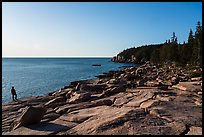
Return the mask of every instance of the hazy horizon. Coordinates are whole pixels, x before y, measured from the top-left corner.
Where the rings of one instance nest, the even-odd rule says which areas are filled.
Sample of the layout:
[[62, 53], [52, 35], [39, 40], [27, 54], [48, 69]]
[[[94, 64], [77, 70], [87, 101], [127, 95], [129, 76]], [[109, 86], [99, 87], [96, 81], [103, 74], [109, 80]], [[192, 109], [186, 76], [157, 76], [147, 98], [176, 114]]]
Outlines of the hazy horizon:
[[157, 44], [165, 42], [167, 39], [171, 38], [173, 31], [178, 38], [178, 42], [182, 43], [187, 40], [190, 29], [194, 30], [198, 20], [202, 23], [202, 2], [10, 2], [2, 2], [2, 57], [83, 57], [111, 57], [128, 48], [141, 46], [151, 44]]
[[109, 56], [2, 56], [2, 58], [112, 58], [112, 56], [108, 57]]

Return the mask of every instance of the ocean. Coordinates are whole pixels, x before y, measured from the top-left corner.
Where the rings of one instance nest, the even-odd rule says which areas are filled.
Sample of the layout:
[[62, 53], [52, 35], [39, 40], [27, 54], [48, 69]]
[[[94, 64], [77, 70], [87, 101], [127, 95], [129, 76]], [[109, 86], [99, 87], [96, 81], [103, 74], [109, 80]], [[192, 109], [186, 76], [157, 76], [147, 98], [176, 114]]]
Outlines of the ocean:
[[[95, 76], [111, 70], [117, 70], [125, 66], [133, 66], [133, 64], [111, 62], [111, 58], [2, 58], [2, 103], [6, 103], [12, 100], [11, 98], [11, 94], [10, 90], [13, 85], [16, 90], [18, 98], [26, 97], [31, 96], [37, 96], [46, 95], [50, 92], [58, 90], [63, 87], [70, 84], [70, 82], [78, 80], [97, 79]], [[91, 66], [94, 64], [101, 64], [101, 66]]]

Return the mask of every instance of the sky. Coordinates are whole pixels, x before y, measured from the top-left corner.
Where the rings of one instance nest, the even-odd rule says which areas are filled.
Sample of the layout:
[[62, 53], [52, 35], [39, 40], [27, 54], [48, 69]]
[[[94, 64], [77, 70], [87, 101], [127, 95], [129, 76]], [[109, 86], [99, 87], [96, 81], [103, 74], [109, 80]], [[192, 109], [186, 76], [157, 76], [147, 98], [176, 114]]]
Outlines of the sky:
[[195, 33], [195, 28], [198, 21], [202, 22], [202, 2], [2, 2], [2, 56], [5, 57], [113, 57], [125, 49], [133, 47], [138, 47], [143, 45], [163, 43], [172, 36], [173, 31], [178, 38], [178, 42], [186, 41], [191, 28]]

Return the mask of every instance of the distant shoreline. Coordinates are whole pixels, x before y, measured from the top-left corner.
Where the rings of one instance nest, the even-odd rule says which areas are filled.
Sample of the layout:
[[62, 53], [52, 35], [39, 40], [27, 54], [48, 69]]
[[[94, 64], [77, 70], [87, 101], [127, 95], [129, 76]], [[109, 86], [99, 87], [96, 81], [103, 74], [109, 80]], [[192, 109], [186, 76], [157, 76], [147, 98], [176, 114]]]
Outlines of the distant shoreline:
[[43, 57], [45, 56], [41, 56], [37, 57], [1, 57], [4, 58], [113, 58], [111, 57], [99, 57], [101, 56], [97, 57], [92, 56], [88, 57], [90, 56], [81, 57], [79, 56], [77, 57], [78, 56], [74, 57], [70, 56], [71, 57], [67, 56], [68, 57], [64, 56], [54, 56], [56, 57], [49, 56]]

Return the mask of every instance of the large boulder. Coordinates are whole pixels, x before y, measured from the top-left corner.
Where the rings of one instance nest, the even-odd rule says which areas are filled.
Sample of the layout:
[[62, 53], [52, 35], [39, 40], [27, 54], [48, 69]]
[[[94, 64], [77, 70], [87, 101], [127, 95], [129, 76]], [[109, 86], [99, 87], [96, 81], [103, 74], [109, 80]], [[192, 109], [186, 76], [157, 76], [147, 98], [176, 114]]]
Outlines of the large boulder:
[[30, 107], [26, 107], [21, 116], [12, 123], [11, 128], [12, 129], [17, 129], [19, 127], [28, 125], [33, 124], [39, 123], [43, 117], [46, 112], [46, 109], [43, 107], [36, 107], [28, 106]]

